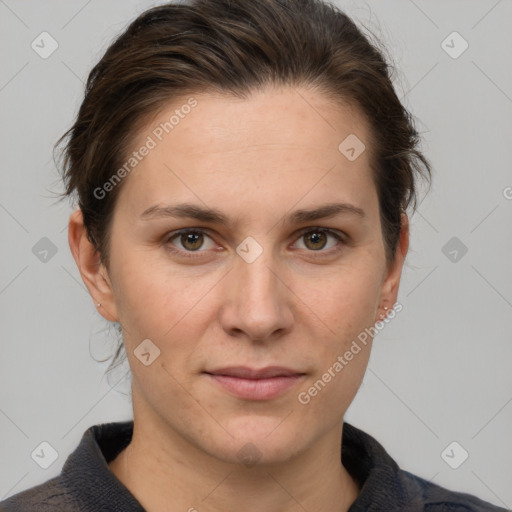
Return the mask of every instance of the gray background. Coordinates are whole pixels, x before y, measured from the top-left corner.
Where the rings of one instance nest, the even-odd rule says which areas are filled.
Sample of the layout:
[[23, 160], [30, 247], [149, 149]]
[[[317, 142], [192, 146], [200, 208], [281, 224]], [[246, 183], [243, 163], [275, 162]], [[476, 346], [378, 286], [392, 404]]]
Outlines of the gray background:
[[[364, 383], [345, 419], [376, 437], [403, 468], [452, 489], [473, 493], [502, 506], [512, 507], [512, 313], [512, 188], [512, 109], [512, 1], [441, 0], [339, 1], [348, 14], [371, 29], [386, 44], [399, 71], [395, 83], [400, 96], [418, 120], [426, 154], [434, 166], [434, 185], [411, 220], [411, 246], [398, 297], [404, 308], [377, 337]], [[0, 0], [0, 68], [1, 150], [0, 224], [1, 228], [0, 303], [1, 331], [0, 386], [0, 500], [57, 475], [89, 425], [132, 418], [128, 382], [122, 371], [108, 379], [104, 374], [109, 363], [94, 360], [108, 357], [114, 345], [83, 284], [69, 250], [66, 229], [71, 207], [67, 202], [56, 203], [51, 191], [60, 190], [51, 154], [52, 145], [70, 125], [82, 99], [83, 81], [111, 40], [137, 13], [159, 2], [115, 0], [47, 1]], [[59, 454], [49, 469], [42, 469], [30, 456], [43, 440], [49, 442]], [[469, 459], [453, 470], [440, 455], [455, 440], [469, 453]], [[60, 45], [48, 59], [41, 58], [30, 46], [46, 30]], [[470, 45], [457, 59], [449, 55], [441, 43], [456, 30]], [[58, 251], [42, 262], [32, 250], [46, 236]], [[453, 54], [462, 48], [461, 39], [447, 38]], [[451, 459], [456, 462], [462, 452], [456, 447]], [[455, 246], [443, 247], [454, 236]], [[469, 249], [462, 257], [461, 243]]]

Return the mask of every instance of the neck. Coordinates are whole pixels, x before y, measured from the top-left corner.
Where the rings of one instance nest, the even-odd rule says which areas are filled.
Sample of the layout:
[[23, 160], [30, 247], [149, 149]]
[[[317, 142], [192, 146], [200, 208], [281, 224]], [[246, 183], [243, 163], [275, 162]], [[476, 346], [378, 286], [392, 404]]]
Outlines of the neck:
[[201, 451], [176, 434], [169, 426], [149, 421], [145, 414], [139, 422], [134, 408], [134, 428], [131, 442], [109, 465], [110, 469], [148, 512], [218, 512], [228, 510], [244, 510], [248, 512], [296, 512], [306, 510], [312, 512], [347, 511], [359, 493], [358, 485], [340, 462], [342, 423], [285, 464], [244, 466], [227, 463]]

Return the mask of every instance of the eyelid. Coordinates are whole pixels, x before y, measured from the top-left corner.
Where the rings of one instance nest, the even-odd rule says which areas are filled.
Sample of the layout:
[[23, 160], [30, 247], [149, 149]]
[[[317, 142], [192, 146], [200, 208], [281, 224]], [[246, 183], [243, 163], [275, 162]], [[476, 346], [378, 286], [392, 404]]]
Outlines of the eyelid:
[[312, 226], [303, 228], [298, 231], [294, 234], [297, 238], [304, 234], [313, 231], [318, 231], [325, 232], [334, 236], [338, 238], [342, 241], [346, 241], [347, 235], [343, 232], [339, 230], [334, 229], [321, 226]]

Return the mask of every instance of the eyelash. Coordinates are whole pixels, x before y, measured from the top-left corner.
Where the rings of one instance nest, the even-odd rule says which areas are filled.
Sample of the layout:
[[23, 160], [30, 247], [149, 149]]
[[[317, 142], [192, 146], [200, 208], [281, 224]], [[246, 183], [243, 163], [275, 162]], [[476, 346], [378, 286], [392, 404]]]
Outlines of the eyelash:
[[[195, 258], [199, 258], [203, 256], [201, 253], [206, 252], [201, 250], [193, 251], [186, 251], [178, 249], [169, 244], [176, 238], [184, 234], [202, 234], [212, 238], [208, 233], [200, 228], [188, 228], [172, 232], [164, 238], [164, 243], [167, 249], [168, 250], [183, 257], [192, 259]], [[309, 233], [316, 233], [320, 232], [334, 237], [342, 245], [346, 245], [345, 235], [331, 229], [320, 227], [312, 227], [310, 228], [305, 228], [298, 233], [297, 240]], [[319, 258], [336, 253], [341, 249], [340, 244], [326, 251], [322, 250], [316, 251], [311, 250], [307, 252], [313, 253], [317, 252], [322, 254], [313, 256]]]

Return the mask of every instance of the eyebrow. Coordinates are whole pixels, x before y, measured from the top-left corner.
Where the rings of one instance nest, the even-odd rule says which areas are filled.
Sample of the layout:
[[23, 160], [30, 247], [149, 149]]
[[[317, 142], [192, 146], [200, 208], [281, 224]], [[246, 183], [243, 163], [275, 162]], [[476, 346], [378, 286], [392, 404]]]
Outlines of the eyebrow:
[[[174, 205], [155, 205], [148, 208], [140, 215], [140, 219], [145, 221], [157, 218], [192, 218], [202, 222], [214, 223], [225, 226], [231, 227], [232, 223], [228, 217], [219, 210], [212, 208], [207, 208], [192, 204], [186, 203]], [[290, 214], [285, 216], [284, 222], [291, 224], [299, 224], [333, 217], [339, 215], [354, 215], [364, 219], [366, 216], [364, 210], [354, 205], [347, 203], [329, 203], [313, 209], [299, 209]]]

